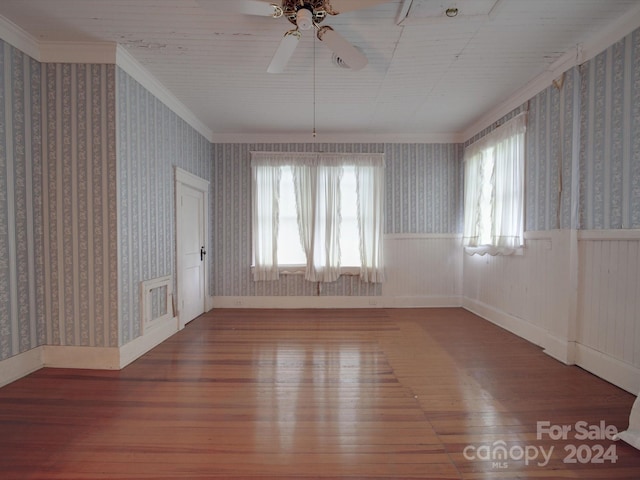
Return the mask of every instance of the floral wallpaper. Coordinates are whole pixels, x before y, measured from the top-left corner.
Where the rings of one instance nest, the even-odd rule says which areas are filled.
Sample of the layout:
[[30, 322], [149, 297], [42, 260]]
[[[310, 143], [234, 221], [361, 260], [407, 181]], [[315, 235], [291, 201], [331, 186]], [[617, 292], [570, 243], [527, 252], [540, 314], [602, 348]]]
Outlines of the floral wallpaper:
[[319, 294], [329, 296], [370, 296], [381, 295], [381, 286], [362, 282], [357, 277], [343, 276], [336, 282], [321, 285], [319, 293], [317, 284], [305, 281], [301, 276], [284, 275], [277, 282], [254, 282], [250, 276], [251, 253], [250, 151], [272, 151], [385, 153], [386, 171], [386, 233], [457, 233], [460, 228], [461, 190], [460, 145], [416, 144], [214, 144], [213, 149], [213, 189], [211, 229], [214, 235], [213, 264], [210, 281], [214, 296], [315, 296]]
[[[584, 229], [640, 229], [640, 60], [640, 28], [633, 32], [592, 59], [566, 72], [559, 87], [552, 85], [498, 122], [474, 136], [465, 146], [480, 138], [493, 128], [523, 110], [529, 110], [526, 152], [526, 231], [575, 228]], [[578, 192], [572, 192], [572, 159], [575, 148], [579, 148]], [[571, 212], [571, 198], [574, 193], [579, 196], [577, 221], [572, 225]], [[574, 145], [573, 139], [576, 134], [579, 141]]]
[[571, 210], [572, 168], [575, 99], [574, 91], [579, 88], [579, 72], [575, 68], [565, 73], [558, 86], [551, 86], [541, 92], [528, 102], [528, 127], [527, 131], [525, 180], [526, 190], [526, 231], [539, 231], [572, 228]]
[[45, 245], [44, 250], [45, 276], [44, 300], [47, 323], [46, 344], [54, 345], [93, 346], [106, 347], [117, 346], [118, 319], [117, 272], [117, 231], [115, 126], [115, 66], [109, 65], [47, 63], [42, 65], [44, 81], [43, 92], [43, 131], [44, 179], [43, 188]]
[[[462, 145], [368, 144], [211, 144], [116, 65], [80, 64], [41, 64], [7, 43], [0, 40], [0, 110], [5, 121], [0, 122], [0, 361], [43, 344], [112, 347], [126, 343], [139, 336], [138, 281], [174, 272], [173, 164], [211, 181], [211, 295], [381, 295], [380, 285], [364, 284], [352, 276], [322, 287], [288, 275], [279, 282], [252, 282], [250, 272], [249, 150], [308, 150], [386, 153], [386, 233], [457, 233], [461, 227], [462, 184], [461, 163], [463, 148], [526, 108], [530, 112], [527, 139], [526, 198], [526, 230], [547, 230], [560, 228], [601, 229], [640, 228], [640, 28], [577, 68], [567, 71], [561, 88], [551, 86]], [[579, 192], [572, 192], [571, 158], [579, 155]], [[571, 225], [571, 195], [579, 195], [579, 224]]]
[[44, 299], [43, 216], [42, 168], [41, 81], [41, 67], [39, 63], [0, 39], [0, 136], [0, 361], [46, 343]]
[[580, 229], [619, 229], [640, 228], [640, 28], [580, 67], [581, 81], [580, 184]]
[[[117, 92], [118, 112], [117, 123], [118, 139], [117, 143], [118, 175], [118, 226], [119, 234], [118, 255], [119, 341], [122, 346], [140, 335], [139, 282], [161, 276], [175, 275], [174, 165], [206, 180], [211, 180], [211, 143], [120, 68], [117, 68]], [[161, 311], [159, 304], [153, 303], [153, 311]], [[156, 295], [156, 303], [162, 297]]]

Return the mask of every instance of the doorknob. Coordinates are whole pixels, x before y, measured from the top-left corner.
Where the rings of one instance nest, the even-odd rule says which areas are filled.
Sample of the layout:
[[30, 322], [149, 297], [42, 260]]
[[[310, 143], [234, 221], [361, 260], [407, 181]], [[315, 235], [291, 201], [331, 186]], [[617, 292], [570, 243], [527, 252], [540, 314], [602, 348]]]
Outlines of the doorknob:
[[204, 259], [205, 254], [206, 256], [206, 251], [204, 246], [202, 246], [200, 251], [201, 261], [205, 260]]

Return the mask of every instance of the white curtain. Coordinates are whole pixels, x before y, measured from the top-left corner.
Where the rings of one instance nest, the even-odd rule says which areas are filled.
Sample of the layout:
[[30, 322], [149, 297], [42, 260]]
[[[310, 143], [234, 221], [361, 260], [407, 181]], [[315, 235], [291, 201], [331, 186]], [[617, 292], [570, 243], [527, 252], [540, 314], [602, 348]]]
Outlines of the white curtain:
[[358, 208], [358, 220], [360, 236], [360, 244], [361, 262], [360, 277], [362, 281], [376, 283], [384, 282], [383, 253], [383, 246], [382, 241], [383, 237], [384, 207], [384, 161], [382, 157], [365, 160], [356, 163], [356, 173]]
[[277, 252], [277, 244], [279, 220], [279, 201], [280, 183], [282, 175], [282, 166], [289, 164], [305, 154], [291, 154], [276, 152], [251, 152], [252, 190], [252, 218], [253, 258], [254, 262], [253, 271], [254, 281], [278, 280], [279, 274]]
[[292, 166], [298, 223], [298, 227], [302, 246], [306, 255], [305, 278], [310, 279], [315, 277], [314, 258], [313, 252], [314, 246], [314, 230], [316, 210], [315, 207], [315, 201], [317, 186], [317, 172], [314, 162], [310, 164], [306, 161], [304, 164], [300, 163]]
[[526, 119], [525, 113], [504, 125], [503, 139], [495, 144], [495, 180], [494, 221], [491, 236], [493, 245], [506, 248], [517, 248], [523, 246], [524, 224], [524, 162]]
[[252, 165], [252, 217], [254, 264], [253, 275], [255, 281], [277, 280], [279, 276], [277, 256], [277, 245], [279, 210], [279, 193], [281, 174], [280, 166], [264, 165], [258, 167]]
[[[278, 198], [276, 174], [270, 168], [281, 169], [284, 164], [292, 168], [300, 240], [306, 255], [305, 279], [316, 282], [332, 282], [339, 278], [341, 271], [340, 235], [341, 213], [341, 180], [345, 165], [355, 166], [357, 184], [359, 239], [353, 239], [359, 243], [361, 261], [360, 276], [364, 282], [383, 282], [383, 256], [384, 158], [384, 154], [305, 154], [270, 152], [252, 152], [252, 168], [265, 172], [259, 180], [254, 172], [254, 211], [254, 253], [260, 248], [269, 248], [269, 254], [254, 254], [254, 280], [277, 279], [277, 219], [265, 217], [277, 215], [277, 204], [269, 195]], [[274, 186], [262, 188], [255, 185], [260, 179]]]
[[523, 245], [524, 215], [524, 144], [527, 118], [524, 112], [465, 149], [464, 218], [464, 244], [469, 247], [487, 247], [481, 253], [508, 253]]
[[317, 282], [331, 282], [337, 280], [340, 275], [340, 181], [342, 174], [342, 166], [331, 160], [317, 157], [311, 160], [306, 159], [292, 166], [301, 241], [306, 254], [307, 260], [305, 271], [305, 280]]

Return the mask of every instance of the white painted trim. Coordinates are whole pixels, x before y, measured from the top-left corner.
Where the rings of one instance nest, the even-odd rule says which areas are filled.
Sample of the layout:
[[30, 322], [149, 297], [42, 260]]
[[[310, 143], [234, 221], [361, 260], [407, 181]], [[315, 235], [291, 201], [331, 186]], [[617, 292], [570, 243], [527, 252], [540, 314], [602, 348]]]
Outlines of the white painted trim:
[[[148, 331], [164, 321], [173, 318], [173, 277], [169, 275], [140, 282], [140, 331], [142, 335], [146, 334]], [[164, 301], [165, 309], [165, 314], [156, 318], [152, 318], [152, 301], [151, 292], [155, 289], [161, 288], [166, 287], [166, 293]]]
[[214, 132], [211, 141], [216, 144], [233, 143], [264, 143], [268, 144], [275, 143], [372, 143], [380, 144], [391, 143], [445, 144], [456, 143], [463, 143], [464, 136], [458, 133], [406, 134], [398, 133], [381, 134], [341, 133], [320, 133], [314, 138], [311, 133], [297, 133], [285, 134], [279, 133], [269, 134], [247, 133], [218, 133]]
[[99, 347], [46, 345], [38, 347], [0, 362], [0, 387], [6, 385], [42, 368], [62, 368], [79, 369], [120, 370], [170, 337], [178, 331], [178, 323], [177, 318], [173, 317], [164, 320], [144, 335], [135, 339], [122, 347]]
[[123, 368], [131, 363], [169, 338], [173, 335], [178, 332], [178, 319], [173, 317], [164, 318], [145, 334], [120, 347], [119, 351], [118, 368]]
[[576, 365], [613, 384], [635, 395], [640, 389], [640, 369], [603, 353], [581, 344], [576, 344]]
[[0, 15], [0, 38], [14, 47], [20, 50], [36, 60], [41, 62], [40, 53], [40, 45], [36, 38], [8, 19]]
[[0, 362], [0, 388], [42, 368], [43, 367], [42, 356], [42, 347], [38, 347], [8, 358]]
[[547, 337], [547, 332], [539, 327], [524, 320], [499, 310], [491, 306], [479, 301], [463, 297], [462, 302], [462, 307], [467, 310], [512, 333], [522, 338], [539, 346], [543, 346]]
[[462, 306], [462, 297], [458, 295], [447, 296], [445, 295], [436, 295], [432, 296], [398, 296], [388, 297], [390, 296], [376, 297], [382, 299], [382, 308], [458, 308]]
[[548, 333], [544, 343], [545, 345], [544, 353], [561, 362], [567, 365], [571, 365], [575, 364], [575, 342], [571, 342], [550, 333]]
[[121, 68], [166, 105], [209, 141], [213, 141], [213, 133], [206, 125], [130, 54], [120, 45], [114, 42], [56, 42], [52, 41], [40, 42], [33, 36], [7, 18], [0, 16], [0, 38], [41, 63], [62, 63], [115, 64]]
[[211, 309], [215, 308], [215, 299], [216, 297], [209, 295], [207, 295], [206, 302], [206, 310], [207, 312], [213, 310]]
[[117, 370], [120, 368], [119, 363], [119, 347], [99, 347], [77, 346], [58, 346], [46, 345], [42, 347], [42, 367], [59, 368], [88, 369]]
[[40, 61], [44, 63], [75, 63], [98, 64], [115, 64], [117, 45], [115, 42], [42, 42], [40, 45]]
[[528, 231], [524, 232], [524, 240], [553, 240], [553, 232], [560, 232], [560, 230], [551, 230], [549, 231]]
[[374, 308], [430, 308], [461, 307], [461, 296], [416, 296], [408, 297], [368, 296], [244, 296], [217, 296], [212, 298], [216, 309], [225, 308], [256, 308], [287, 309], [320, 308], [346, 308], [351, 309]]
[[582, 47], [582, 56], [579, 63], [582, 63], [593, 58], [623, 38], [631, 33], [640, 26], [640, 4], [638, 4], [595, 36], [585, 42]]
[[117, 47], [115, 64], [123, 70], [185, 121], [208, 140], [212, 142], [214, 137], [212, 131], [201, 121], [158, 80], [122, 46], [118, 45]]
[[176, 181], [191, 187], [195, 189], [203, 192], [208, 193], [209, 185], [209, 181], [188, 172], [178, 167], [175, 167], [175, 177]]
[[563, 73], [591, 59], [633, 31], [640, 26], [640, 5], [638, 5], [610, 25], [597, 35], [582, 45], [576, 45], [575, 49], [567, 52], [549, 66], [547, 70], [527, 83], [524, 87], [482, 116], [462, 132], [461, 136], [463, 143], [471, 138], [532, 98], [551, 85], [553, 80], [557, 78]]
[[[180, 210], [176, 205], [181, 195], [183, 185], [203, 193], [203, 212], [204, 242], [205, 250], [210, 254], [212, 245], [209, 245], [210, 238], [209, 231], [209, 181], [201, 178], [175, 166], [175, 196], [174, 200], [175, 222], [176, 229], [175, 233], [176, 278], [177, 288], [174, 297], [177, 308], [179, 321], [178, 328], [183, 329], [187, 322], [180, 318], [180, 297], [182, 290], [181, 272], [182, 270], [182, 261], [179, 254], [180, 250], [181, 241], [178, 229], [180, 222], [178, 217]], [[204, 266], [204, 300], [203, 311], [206, 312], [209, 304], [209, 260], [205, 257]]]
[[578, 232], [578, 241], [640, 241], [640, 229], [615, 229], [613, 230], [582, 230]]
[[379, 303], [381, 297], [372, 296], [368, 297], [342, 296], [245, 296], [215, 296], [214, 299], [215, 308], [261, 308], [284, 309], [313, 308], [378, 308], [383, 306]]

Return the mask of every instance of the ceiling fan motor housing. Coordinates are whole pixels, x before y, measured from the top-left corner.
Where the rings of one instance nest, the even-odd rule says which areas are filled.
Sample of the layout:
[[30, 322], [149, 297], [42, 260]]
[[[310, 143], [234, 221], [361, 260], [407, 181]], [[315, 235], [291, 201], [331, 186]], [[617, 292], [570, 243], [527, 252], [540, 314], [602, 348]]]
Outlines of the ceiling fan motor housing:
[[300, 30], [304, 30], [303, 31], [311, 29], [313, 26], [313, 13], [306, 8], [300, 8], [297, 13], [296, 24]]
[[315, 24], [321, 23], [329, 12], [325, 8], [325, 0], [312, 0], [308, 1], [294, 0], [282, 0], [282, 9], [284, 14], [291, 23], [295, 25], [301, 30], [308, 30]]

